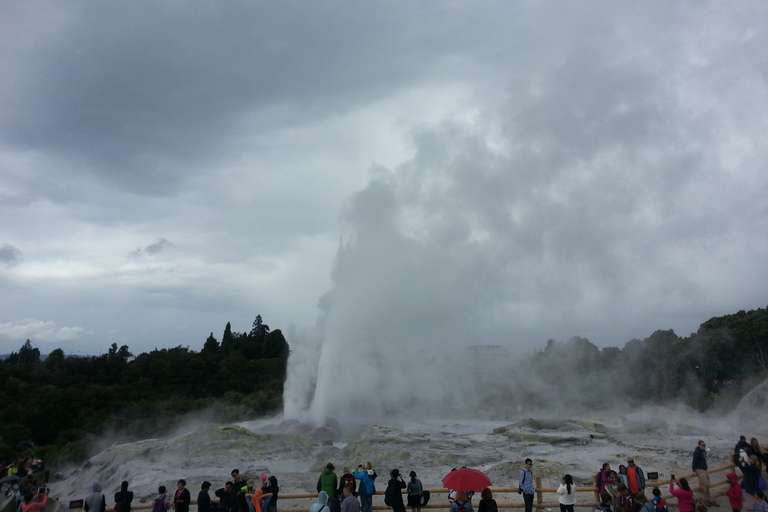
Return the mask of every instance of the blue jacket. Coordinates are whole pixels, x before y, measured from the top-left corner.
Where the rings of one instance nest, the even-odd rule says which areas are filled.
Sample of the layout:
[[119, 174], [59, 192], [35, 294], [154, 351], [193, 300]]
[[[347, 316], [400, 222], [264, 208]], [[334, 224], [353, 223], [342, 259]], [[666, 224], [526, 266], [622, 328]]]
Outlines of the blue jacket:
[[373, 470], [373, 476], [369, 475], [367, 470], [359, 468], [356, 468], [354, 472], [355, 478], [360, 479], [361, 483], [357, 491], [362, 495], [373, 495], [376, 491], [375, 486], [375, 482], [376, 474]]

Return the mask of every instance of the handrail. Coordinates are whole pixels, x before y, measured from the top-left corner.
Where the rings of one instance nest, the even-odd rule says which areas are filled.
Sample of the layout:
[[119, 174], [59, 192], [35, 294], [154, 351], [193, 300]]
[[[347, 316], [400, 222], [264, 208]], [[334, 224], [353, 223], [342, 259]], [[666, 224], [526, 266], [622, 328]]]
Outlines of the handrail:
[[[544, 494], [555, 494], [558, 487], [541, 487], [541, 477], [535, 477], [536, 483], [536, 499], [533, 506], [540, 509], [558, 507], [557, 501], [549, 502], [544, 502]], [[317, 500], [317, 493], [292, 493], [279, 495], [280, 504], [288, 500]], [[518, 487], [490, 487], [495, 496], [518, 493]], [[497, 500], [498, 508], [524, 508], [525, 504], [521, 502], [506, 502]], [[576, 493], [592, 493], [595, 498], [600, 488], [595, 485], [587, 487], [576, 487]], [[731, 461], [728, 464], [709, 470], [708, 475], [728, 470], [732, 470], [736, 467]], [[594, 500], [586, 500], [577, 502], [575, 507], [592, 507], [599, 503], [599, 497]], [[448, 508], [447, 502], [427, 504], [420, 509], [444, 509]], [[433, 497], [437, 495], [448, 494], [449, 490], [445, 488], [426, 489]], [[130, 510], [147, 510], [152, 509], [154, 505], [150, 504], [132, 505]], [[669, 479], [653, 481], [645, 483], [660, 487], [670, 483]], [[711, 482], [710, 489], [728, 484], [728, 479]], [[308, 510], [311, 504], [304, 507], [289, 507], [279, 509], [284, 511]], [[373, 505], [372, 510], [391, 510], [387, 505]], [[679, 477], [682, 478], [691, 479], [697, 476], [695, 472]], [[385, 492], [377, 491], [375, 496], [383, 496]], [[114, 508], [107, 508], [106, 512], [114, 512]], [[193, 500], [189, 504], [196, 505], [197, 501]], [[699, 491], [699, 487], [691, 488]], [[218, 502], [214, 498], [212, 502]]]

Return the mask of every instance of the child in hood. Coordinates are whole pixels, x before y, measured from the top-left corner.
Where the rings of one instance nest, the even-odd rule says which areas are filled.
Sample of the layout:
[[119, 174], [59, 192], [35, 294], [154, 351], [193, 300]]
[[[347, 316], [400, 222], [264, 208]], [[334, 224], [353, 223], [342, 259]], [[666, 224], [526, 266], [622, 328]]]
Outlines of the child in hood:
[[725, 494], [729, 499], [733, 512], [741, 512], [743, 505], [743, 500], [742, 489], [738, 482], [738, 476], [732, 472], [725, 475], [730, 485]]
[[161, 485], [158, 489], [158, 494], [153, 499], [153, 507], [152, 512], [166, 512], [170, 508], [170, 504], [169, 500], [167, 496], [167, 491], [166, 487]]

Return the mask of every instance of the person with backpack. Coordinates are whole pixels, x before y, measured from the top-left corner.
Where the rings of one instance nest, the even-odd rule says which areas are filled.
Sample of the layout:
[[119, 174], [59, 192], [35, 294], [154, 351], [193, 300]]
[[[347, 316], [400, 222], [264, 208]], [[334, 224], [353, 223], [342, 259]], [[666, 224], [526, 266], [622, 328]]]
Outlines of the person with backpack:
[[521, 471], [519, 477], [519, 485], [518, 492], [522, 494], [525, 504], [525, 512], [532, 512], [533, 506], [533, 501], [535, 490], [531, 468], [533, 463], [532, 459], [526, 458], [524, 463], [524, 467]]
[[455, 499], [451, 504], [449, 512], [474, 512], [471, 502], [468, 500], [467, 495], [465, 491], [457, 491]]
[[328, 505], [329, 498], [328, 494], [324, 491], [320, 491], [318, 494], [318, 498], [317, 502], [312, 505], [309, 512], [330, 512], [330, 509]]
[[394, 512], [406, 512], [402, 496], [402, 489], [405, 489], [407, 486], [398, 469], [393, 469], [390, 473], [391, 478], [388, 482], [387, 488], [385, 492], [385, 504], [393, 509]]
[[420, 512], [421, 508], [423, 488], [420, 480], [418, 479], [415, 471], [411, 471], [409, 475], [411, 478], [407, 485], [407, 497], [408, 507], [410, 507], [412, 512]]
[[344, 487], [351, 485], [352, 487], [352, 494], [357, 497], [356, 486], [356, 480], [354, 476], [348, 467], [343, 467], [343, 475], [339, 479], [339, 486], [337, 490], [337, 495], [342, 495]]
[[651, 502], [654, 506], [655, 512], [669, 512], [668, 506], [666, 500], [662, 497], [660, 489], [657, 487], [653, 487], [652, 493], [654, 497]]
[[161, 485], [158, 489], [158, 493], [153, 499], [153, 505], [152, 512], [166, 512], [170, 507], [170, 503], [167, 496], [167, 490], [165, 486]]

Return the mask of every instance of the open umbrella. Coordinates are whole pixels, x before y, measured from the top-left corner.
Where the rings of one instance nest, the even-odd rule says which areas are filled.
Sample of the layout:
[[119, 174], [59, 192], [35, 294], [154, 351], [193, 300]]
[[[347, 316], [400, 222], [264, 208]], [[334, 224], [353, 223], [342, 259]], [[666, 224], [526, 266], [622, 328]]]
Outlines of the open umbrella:
[[20, 480], [21, 478], [15, 475], [10, 475], [12, 476], [7, 476], [0, 479], [0, 484], [9, 483], [11, 483]]
[[479, 491], [492, 485], [491, 481], [485, 474], [478, 470], [470, 468], [461, 468], [451, 472], [442, 479], [442, 483], [445, 488], [460, 491]]

